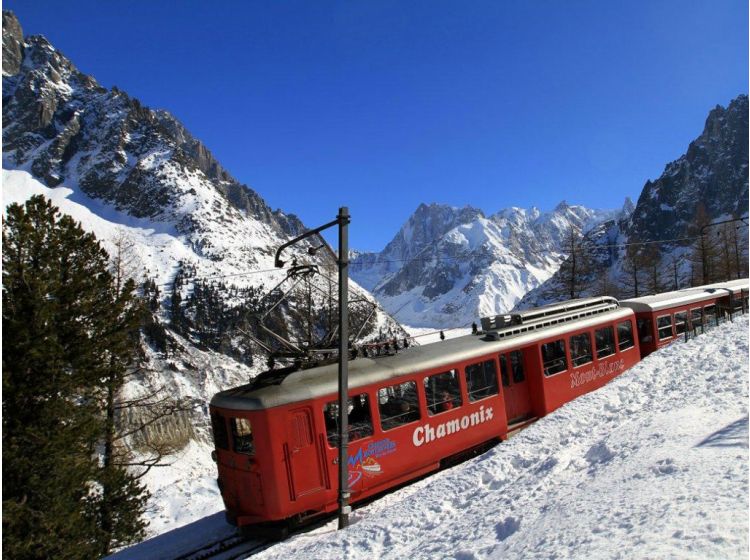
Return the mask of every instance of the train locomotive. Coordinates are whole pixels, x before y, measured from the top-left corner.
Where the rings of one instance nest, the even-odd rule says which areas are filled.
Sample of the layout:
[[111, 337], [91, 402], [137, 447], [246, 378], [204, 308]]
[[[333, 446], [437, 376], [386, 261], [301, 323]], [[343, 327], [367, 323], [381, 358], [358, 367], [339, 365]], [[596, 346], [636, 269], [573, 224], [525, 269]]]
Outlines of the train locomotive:
[[[579, 299], [511, 314], [482, 319], [482, 329], [476, 333], [423, 346], [415, 346], [385, 357], [359, 357], [349, 362], [349, 483], [352, 503], [362, 501], [486, 449], [575, 398], [600, 387], [657, 349], [748, 309], [748, 279], [744, 279], [622, 301], [609, 297]], [[215, 394], [210, 406], [219, 484], [228, 521], [247, 533], [286, 530], [337, 510], [338, 417], [336, 363], [307, 369], [286, 368], [264, 372], [250, 383]]]

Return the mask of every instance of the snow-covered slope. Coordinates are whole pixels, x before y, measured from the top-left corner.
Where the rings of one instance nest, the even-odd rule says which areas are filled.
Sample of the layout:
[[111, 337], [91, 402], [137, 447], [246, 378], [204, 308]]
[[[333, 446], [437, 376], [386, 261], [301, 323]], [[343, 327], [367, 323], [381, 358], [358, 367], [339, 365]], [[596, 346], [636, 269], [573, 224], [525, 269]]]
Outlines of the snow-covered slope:
[[614, 212], [593, 210], [580, 206], [572, 206], [563, 201], [551, 212], [543, 213], [536, 209], [508, 208], [488, 217], [474, 207], [456, 208], [436, 204], [420, 206], [381, 253], [355, 254], [352, 263], [352, 276], [375, 295], [380, 303], [402, 323], [419, 327], [453, 327], [469, 325], [480, 317], [509, 311], [525, 293], [546, 281], [558, 268], [565, 255], [561, 243], [564, 232], [572, 227], [577, 232], [586, 231], [612, 216]]
[[[571, 402], [480, 457], [385, 496], [352, 514], [350, 528], [337, 532], [335, 520], [311, 532], [300, 534], [253, 557], [300, 559], [469, 559], [608, 559], [612, 558], [739, 559], [748, 557], [748, 318], [744, 315], [686, 343], [680, 341], [652, 355], [599, 390]], [[121, 552], [117, 560], [170, 558], [233, 532], [219, 513]], [[202, 511], [208, 512], [205, 476], [198, 474], [190, 488]], [[184, 503], [184, 494], [171, 497], [168, 508]], [[222, 507], [217, 495], [214, 506], [217, 511]]]

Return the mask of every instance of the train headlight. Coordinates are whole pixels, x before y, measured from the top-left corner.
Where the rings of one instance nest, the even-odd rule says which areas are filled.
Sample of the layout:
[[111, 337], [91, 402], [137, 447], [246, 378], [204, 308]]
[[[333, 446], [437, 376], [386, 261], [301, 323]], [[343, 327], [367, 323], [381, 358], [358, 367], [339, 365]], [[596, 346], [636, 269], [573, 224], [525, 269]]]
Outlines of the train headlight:
[[217, 454], [216, 450], [212, 450], [211, 455], [212, 460], [215, 462], [217, 462]]

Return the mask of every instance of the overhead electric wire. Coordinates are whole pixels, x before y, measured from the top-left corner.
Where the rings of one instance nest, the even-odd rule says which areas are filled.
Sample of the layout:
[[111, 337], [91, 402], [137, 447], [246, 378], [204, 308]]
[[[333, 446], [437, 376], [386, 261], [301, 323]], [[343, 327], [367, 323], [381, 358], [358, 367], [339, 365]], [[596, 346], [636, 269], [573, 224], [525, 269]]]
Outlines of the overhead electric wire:
[[[466, 254], [450, 256], [436, 256], [428, 258], [419, 258], [418, 256], [431, 246], [435, 246], [442, 240], [436, 240], [427, 244], [416, 253], [415, 257], [400, 259], [392, 259], [376, 260], [374, 264], [408, 263], [417, 262], [449, 261], [468, 260], [474, 258], [481, 248], [476, 249]], [[656, 240], [641, 241], [626, 243], [620, 243], [600, 245], [596, 244], [591, 248], [621, 248], [633, 246], [669, 243], [684, 241], [690, 241], [700, 239], [702, 235], [684, 237]], [[267, 269], [220, 275], [215, 275], [203, 277], [189, 277], [185, 279], [195, 282], [253, 275], [260, 274], [268, 274], [289, 270], [282, 268]], [[352, 262], [350, 261], [348, 265], [352, 267], [357, 266], [363, 267], [368, 263], [362, 262]], [[164, 283], [156, 284], [157, 287], [168, 287], [173, 286], [174, 281]], [[748, 224], [743, 224], [737, 227], [747, 227]]]
[[[220, 279], [224, 278], [237, 277], [259, 274], [265, 274], [286, 271], [289, 269], [279, 268], [274, 268], [272, 269], [266, 269], [229, 274], [200, 277], [185, 277], [185, 280], [193, 282], [198, 282], [202, 281]], [[174, 280], [170, 282], [155, 284], [158, 287], [172, 287], [174, 284]]]

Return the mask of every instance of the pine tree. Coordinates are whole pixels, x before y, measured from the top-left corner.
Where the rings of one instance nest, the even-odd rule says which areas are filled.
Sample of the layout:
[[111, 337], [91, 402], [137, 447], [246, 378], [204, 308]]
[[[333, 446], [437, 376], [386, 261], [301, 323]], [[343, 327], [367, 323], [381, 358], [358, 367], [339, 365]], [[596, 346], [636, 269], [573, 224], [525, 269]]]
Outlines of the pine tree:
[[[86, 233], [69, 217], [63, 216], [42, 196], [34, 196], [24, 206], [9, 205], [3, 233], [3, 550], [11, 558], [93, 558], [111, 550], [111, 543], [125, 544], [143, 536], [143, 524], [140, 519], [147, 493], [123, 468], [102, 469], [99, 450], [106, 431], [107, 380], [117, 376], [130, 358], [133, 302], [131, 286], [118, 293], [107, 270], [108, 256], [91, 234]], [[103, 523], [101, 512], [105, 501], [111, 509], [109, 525]]]

